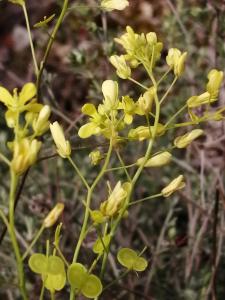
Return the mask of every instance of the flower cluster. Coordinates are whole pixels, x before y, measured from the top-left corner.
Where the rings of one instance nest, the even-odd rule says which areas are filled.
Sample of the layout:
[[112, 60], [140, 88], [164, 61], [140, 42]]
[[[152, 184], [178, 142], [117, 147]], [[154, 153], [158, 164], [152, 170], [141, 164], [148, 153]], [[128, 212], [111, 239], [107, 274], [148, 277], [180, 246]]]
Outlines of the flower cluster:
[[[206, 91], [202, 94], [190, 97], [187, 101], [187, 105], [189, 110], [189, 113], [191, 120], [197, 123], [208, 120], [213, 120], [218, 121], [222, 119], [223, 119], [223, 114], [224, 108], [220, 108], [215, 111], [211, 112], [209, 112], [208, 108], [210, 104], [218, 100], [219, 91], [221, 87], [224, 75], [223, 72], [215, 69], [212, 69], [208, 74], [208, 82], [206, 85]], [[199, 107], [201, 107], [199, 106], [206, 107], [202, 116], [200, 116], [195, 113], [195, 109]]]
[[32, 83], [26, 83], [18, 94], [18, 89], [15, 88], [12, 95], [5, 87], [0, 87], [0, 102], [6, 107], [5, 118], [8, 127], [14, 130], [14, 141], [8, 142], [8, 146], [12, 153], [11, 168], [16, 174], [20, 175], [26, 171], [29, 167], [35, 163], [37, 156], [42, 144], [43, 143], [37, 139], [41, 136], [49, 129], [49, 119], [51, 112], [49, 105], [43, 105], [37, 102], [36, 95], [36, 86]]

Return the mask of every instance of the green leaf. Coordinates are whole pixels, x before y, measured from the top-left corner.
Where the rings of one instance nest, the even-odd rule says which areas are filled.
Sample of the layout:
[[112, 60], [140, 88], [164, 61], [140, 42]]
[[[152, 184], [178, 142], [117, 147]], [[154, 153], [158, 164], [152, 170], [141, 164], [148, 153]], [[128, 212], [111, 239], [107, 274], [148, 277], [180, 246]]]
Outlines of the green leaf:
[[56, 256], [49, 256], [48, 259], [48, 268], [47, 270], [49, 274], [53, 275], [57, 275], [64, 272], [64, 263], [60, 257]]
[[69, 266], [67, 274], [68, 278], [68, 280], [70, 284], [73, 289], [77, 289], [80, 290], [82, 286], [85, 282], [87, 278], [87, 270], [82, 264], [78, 263], [74, 263]]
[[121, 249], [120, 249], [117, 255], [117, 258], [121, 265], [122, 265], [128, 269], [132, 269], [135, 261], [137, 258], [137, 253], [133, 250], [129, 248], [123, 248]]
[[136, 261], [135, 261], [133, 265], [133, 269], [138, 272], [142, 272], [143, 271], [147, 268], [148, 264], [147, 260], [142, 257], [138, 257]]
[[30, 258], [28, 262], [30, 269], [35, 273], [39, 274], [43, 274], [47, 272], [48, 263], [48, 259], [47, 258], [44, 254], [36, 253], [35, 252]]
[[110, 241], [110, 235], [107, 235], [101, 239], [99, 238], [97, 239], [93, 247], [93, 252], [97, 254], [102, 254], [104, 251], [106, 247], [106, 250], [108, 246]]
[[97, 276], [90, 274], [92, 275], [88, 275], [88, 276], [85, 283], [84, 284], [81, 289], [82, 294], [86, 297], [89, 298], [94, 298], [98, 296], [102, 293], [102, 284], [100, 280]]

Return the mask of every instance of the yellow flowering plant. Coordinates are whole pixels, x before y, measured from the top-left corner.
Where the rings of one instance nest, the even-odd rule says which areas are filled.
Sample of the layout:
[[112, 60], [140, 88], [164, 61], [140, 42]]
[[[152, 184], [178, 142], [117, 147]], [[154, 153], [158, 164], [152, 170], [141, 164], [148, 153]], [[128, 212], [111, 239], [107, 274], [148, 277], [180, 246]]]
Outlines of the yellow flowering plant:
[[[0, 101], [5, 109], [5, 121], [12, 133], [13, 138], [8, 143], [8, 153], [0, 153], [0, 160], [8, 166], [11, 178], [10, 185], [8, 216], [0, 209], [0, 215], [8, 230], [16, 259], [18, 275], [18, 285], [22, 299], [29, 299], [28, 294], [29, 286], [25, 279], [24, 265], [29, 255], [28, 265], [34, 273], [41, 277], [42, 287], [39, 300], [44, 299], [45, 290], [49, 291], [51, 299], [55, 299], [55, 294], [66, 287], [70, 294], [69, 300], [77, 299], [79, 295], [91, 299], [100, 299], [106, 288], [104, 278], [110, 250], [118, 228], [124, 218], [128, 218], [131, 207], [156, 198], [167, 198], [185, 187], [184, 175], [180, 175], [168, 183], [160, 182], [161, 188], [157, 193], [140, 199], [135, 199], [139, 180], [147, 168], [163, 168], [173, 163], [173, 153], [188, 146], [205, 133], [200, 127], [201, 123], [211, 120], [218, 121], [224, 118], [223, 114], [224, 108], [211, 108], [210, 104], [217, 101], [223, 80], [223, 72], [215, 69], [209, 71], [205, 90], [199, 95], [193, 95], [188, 99], [184, 99], [180, 109], [166, 119], [163, 112], [173, 86], [182, 76], [185, 71], [185, 64], [189, 54], [176, 48], [170, 48], [165, 60], [161, 59], [163, 44], [154, 32], [146, 33], [137, 33], [128, 25], [124, 34], [114, 41], [123, 48], [123, 54], [113, 54], [109, 59], [118, 77], [137, 85], [141, 89], [137, 97], [130, 93], [122, 95], [119, 81], [108, 79], [101, 84], [102, 100], [98, 105], [86, 102], [81, 109], [86, 122], [81, 125], [77, 133], [81, 140], [94, 138], [108, 147], [105, 152], [100, 148], [96, 148], [88, 154], [91, 168], [95, 168], [95, 175], [89, 178], [72, 158], [73, 148], [67, 133], [57, 121], [51, 123], [49, 119], [51, 114], [51, 106], [40, 103], [40, 86], [44, 66], [56, 34], [68, 9], [68, 1], [64, 1], [61, 12], [49, 40], [43, 60], [38, 64], [35, 54], [25, 2], [12, 0], [13, 4], [19, 4], [23, 9], [29, 35], [37, 83], [27, 82], [19, 92], [17, 88], [11, 92], [0, 85]], [[43, 231], [54, 227], [60, 219], [63, 219], [64, 203], [60, 201], [50, 211], [41, 222], [41, 226], [23, 255], [18, 242], [15, 226], [15, 213], [16, 191], [21, 177], [36, 163], [43, 144], [43, 135], [48, 132], [51, 134], [55, 155], [71, 164], [81, 183], [85, 198], [82, 203], [84, 211], [79, 237], [75, 244], [72, 260], [68, 261], [60, 247], [62, 223], [56, 227], [54, 238], [46, 242], [46, 253], [33, 253], [33, 249]], [[141, 252], [128, 248], [116, 249], [118, 261], [125, 269], [115, 281], [131, 272], [143, 272], [148, 266], [148, 262], [143, 256], [146, 246]], [[93, 250], [94, 258], [90, 265], [82, 265], [81, 253], [83, 242], [91, 230], [96, 234]], [[122, 10], [130, 4], [127, 0], [99, 0], [99, 7], [105, 11]], [[121, 155], [121, 149], [135, 148], [137, 144], [144, 149], [142, 155], [134, 158], [131, 164], [127, 165], [126, 160]], [[143, 68], [148, 82], [147, 86], [133, 79], [134, 69]], [[173, 130], [175, 131], [174, 136], [167, 147], [161, 145], [161, 139]], [[161, 82], [173, 76], [171, 84], [165, 93], [161, 93]], [[168, 68], [160, 78], [157, 65], [159, 61]], [[186, 111], [189, 119], [183, 123], [177, 122], [177, 118]], [[108, 196], [97, 195], [96, 187], [100, 184], [103, 191], [108, 191]], [[38, 27], [47, 27], [53, 16], [38, 23]], [[116, 177], [115, 183], [111, 184], [107, 179]], [[185, 132], [181, 135], [177, 128], [185, 128]], [[93, 200], [97, 197], [99, 201], [96, 208]], [[202, 107], [202, 116], [195, 110]]]

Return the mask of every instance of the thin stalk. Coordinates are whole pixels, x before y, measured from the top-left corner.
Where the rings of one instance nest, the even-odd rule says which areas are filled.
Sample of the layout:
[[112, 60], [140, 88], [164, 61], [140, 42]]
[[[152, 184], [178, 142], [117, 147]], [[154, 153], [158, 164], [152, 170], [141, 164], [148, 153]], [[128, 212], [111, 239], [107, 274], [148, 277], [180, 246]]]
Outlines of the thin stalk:
[[158, 81], [157, 84], [158, 87], [159, 85], [169, 73], [171, 70], [171, 68], [169, 68]]
[[116, 153], [123, 169], [127, 177], [128, 181], [131, 181], [131, 178], [126, 168], [126, 165], [125, 165], [123, 160], [119, 152], [120, 151], [116, 151]]
[[10, 166], [10, 162], [1, 152], [0, 154], [0, 160], [1, 160], [7, 164], [9, 166]]
[[79, 169], [70, 156], [69, 155], [68, 160], [69, 160], [71, 164], [74, 168], [81, 180], [88, 190], [89, 188], [90, 190], [90, 187], [86, 180], [83, 176]]
[[44, 295], [45, 289], [44, 282], [42, 285], [41, 293], [39, 299], [39, 300], [43, 300], [44, 299]]
[[168, 127], [169, 123], [170, 125], [171, 123], [174, 119], [176, 119], [177, 116], [182, 112], [184, 111], [182, 110], [185, 110], [187, 106], [187, 104], [186, 104], [180, 108], [169, 120], [165, 125], [165, 127]]
[[15, 221], [14, 212], [15, 196], [18, 179], [18, 178], [12, 169], [11, 172], [11, 182], [10, 186], [9, 205], [9, 233], [11, 240], [17, 263], [17, 268], [19, 280], [19, 286], [23, 299], [25, 300], [29, 299], [27, 297], [26, 291], [25, 284], [24, 270], [22, 257], [20, 251], [16, 237], [14, 219]]
[[[101, 179], [104, 174], [107, 167], [109, 163], [112, 151], [113, 143], [112, 139], [111, 138], [109, 148], [107, 154], [104, 164], [101, 170], [89, 189], [88, 188], [88, 193], [87, 195], [85, 212], [81, 230], [80, 234], [74, 253], [73, 259], [73, 263], [77, 261], [80, 249], [83, 241], [86, 235], [88, 222], [89, 217], [91, 200], [93, 192], [96, 186]], [[74, 293], [75, 292], [71, 290], [70, 295], [70, 300], [73, 300], [75, 296]]]
[[129, 202], [129, 206], [135, 205], [151, 199], [154, 199], [159, 197], [162, 196], [162, 193], [157, 194], [153, 195], [137, 200], [130, 203]]
[[126, 276], [130, 271], [131, 270], [126, 270], [126, 271], [119, 276], [119, 277], [114, 280], [109, 284], [104, 287], [103, 291], [104, 291], [109, 288], [113, 286], [115, 284], [120, 280]]
[[134, 83], [138, 85], [144, 89], [147, 90], [149, 90], [149, 88], [139, 82], [134, 79], [130, 77], [128, 79]]
[[36, 76], [38, 76], [39, 72], [39, 70], [35, 54], [33, 42], [31, 32], [29, 20], [28, 16], [25, 1], [24, 4], [22, 6], [23, 10], [26, 23], [27, 30], [29, 39], [29, 43], [30, 43], [31, 50], [34, 66]]
[[162, 104], [164, 100], [165, 100], [172, 89], [176, 82], [178, 78], [177, 76], [176, 76], [173, 81], [172, 83], [166, 92], [163, 96], [160, 101], [160, 104]]
[[110, 141], [110, 144], [108, 152], [106, 157], [105, 162], [100, 172], [96, 178], [88, 191], [86, 203], [85, 213], [83, 222], [79, 239], [75, 250], [73, 258], [73, 262], [76, 262], [77, 260], [81, 245], [85, 236], [88, 220], [89, 217], [90, 205], [92, 194], [94, 189], [104, 174], [109, 162], [112, 150], [112, 141]]
[[117, 167], [106, 169], [105, 172], [109, 172], [119, 170], [121, 170], [125, 168], [130, 168], [136, 166], [136, 163], [128, 165], [124, 165], [124, 168], [123, 166], [121, 167]]
[[49, 55], [51, 49], [53, 44], [56, 37], [56, 35], [63, 21], [65, 15], [68, 8], [68, 4], [69, 0], [64, 0], [62, 10], [54, 28], [50, 37], [45, 51], [44, 56], [40, 64], [40, 69], [38, 73], [36, 85], [37, 85], [37, 93], [39, 97], [40, 89], [41, 79], [45, 65]]
[[[156, 110], [154, 124], [152, 132], [152, 136], [151, 140], [150, 140], [145, 154], [145, 158], [142, 163], [137, 170], [131, 182], [131, 189], [128, 194], [127, 197], [124, 207], [117, 218], [111, 229], [110, 236], [109, 247], [113, 237], [114, 237], [117, 228], [129, 204], [133, 190], [137, 181], [139, 178], [146, 162], [149, 158], [151, 154], [154, 142], [156, 136], [157, 128], [159, 122], [160, 112], [160, 105], [157, 93], [155, 95], [155, 104]], [[104, 253], [103, 262], [102, 261], [101, 277], [102, 277], [105, 271], [108, 255], [108, 253]], [[154, 86], [157, 91], [157, 84], [153, 75], [151, 71], [147, 68], [146, 69], [152, 81]]]
[[51, 300], [55, 300], [55, 293], [53, 292], [51, 292]]
[[34, 246], [41, 235], [44, 229], [45, 229], [44, 225], [42, 225], [38, 232], [36, 234], [34, 238], [31, 243], [22, 257], [22, 260], [26, 260], [25, 259], [30, 252], [33, 247]]
[[63, 260], [65, 265], [68, 267], [69, 267], [69, 264], [66, 259], [58, 245], [54, 244], [55, 248], [57, 251], [59, 255], [62, 259]]

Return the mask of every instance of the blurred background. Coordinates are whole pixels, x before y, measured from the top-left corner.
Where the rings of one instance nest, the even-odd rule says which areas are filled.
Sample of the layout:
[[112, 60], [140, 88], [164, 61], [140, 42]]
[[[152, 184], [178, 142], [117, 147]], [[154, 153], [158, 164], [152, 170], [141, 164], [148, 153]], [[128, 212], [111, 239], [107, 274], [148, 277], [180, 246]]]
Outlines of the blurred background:
[[[116, 261], [115, 254], [119, 247], [130, 247], [141, 251], [145, 245], [149, 247], [145, 254], [149, 261], [149, 269], [138, 276], [131, 274], [102, 295], [102, 299], [195, 300], [225, 300], [225, 233], [224, 212], [225, 204], [224, 181], [225, 153], [225, 123], [221, 121], [204, 124], [205, 136], [184, 150], [175, 152], [173, 164], [157, 171], [146, 170], [135, 191], [137, 199], [158, 192], [170, 179], [184, 173], [187, 184], [186, 189], [167, 199], [157, 199], [132, 208], [128, 218], [123, 221], [119, 229], [109, 257], [109, 262], [105, 280], [108, 284], [117, 276], [120, 269]], [[82, 105], [87, 102], [98, 103], [102, 100], [101, 89], [102, 82], [107, 79], [118, 80], [108, 57], [120, 49], [114, 42], [114, 38], [120, 36], [129, 24], [137, 33], [155, 31], [159, 40], [163, 42], [164, 48], [159, 65], [159, 74], [163, 68], [168, 49], [172, 47], [188, 52], [186, 71], [173, 90], [163, 111], [162, 118], [169, 118], [190, 96], [204, 92], [207, 76], [210, 69], [215, 68], [225, 71], [225, 0], [130, 0], [130, 7], [121, 12], [103, 13], [96, 9], [96, 0], [85, 1], [70, 1], [70, 7], [55, 41], [44, 71], [41, 89], [41, 101], [52, 106], [52, 119], [61, 122], [70, 138], [74, 149], [74, 158], [78, 162], [83, 173], [91, 179], [95, 178], [97, 170], [90, 165], [88, 153], [100, 144], [98, 140], [81, 141], [77, 136], [77, 129], [84, 122], [80, 110]], [[71, 259], [82, 221], [82, 217], [84, 192], [80, 182], [69, 165], [60, 158], [42, 159], [36, 167], [28, 172], [17, 209], [17, 233], [21, 246], [25, 248], [50, 208], [58, 201], [63, 201], [66, 207], [63, 217], [62, 249], [67, 259]], [[35, 80], [28, 38], [23, 14], [20, 7], [3, 0], [0, 4], [0, 84], [9, 89], [20, 88], [24, 83]], [[18, 299], [13, 291], [15, 280], [15, 268], [9, 240], [7, 234], [0, 246], [0, 299]], [[52, 14], [59, 14], [62, 1], [52, 0], [26, 0], [31, 26]], [[54, 24], [54, 19], [47, 29], [32, 29], [37, 56], [40, 62], [51, 28]], [[94, 231], [88, 235], [81, 252], [80, 260], [88, 264], [93, 257], [92, 246], [96, 238]], [[5, 210], [7, 206], [8, 180], [4, 166], [0, 165], [1, 177], [0, 204]], [[4, 123], [4, 110], [0, 110], [0, 150], [6, 151], [6, 140], [11, 136]], [[136, 85], [124, 80], [119, 81], [121, 95], [128, 93], [134, 97], [142, 92]], [[136, 144], [128, 150], [124, 150], [123, 156], [127, 164], [133, 163], [143, 150]], [[33, 300], [38, 299], [42, 280], [27, 271], [32, 284], [31, 293]], [[53, 237], [54, 229], [45, 232], [34, 251], [45, 251], [45, 240]], [[98, 185], [93, 207], [103, 200], [106, 194], [105, 186]], [[46, 136], [46, 146], [41, 156], [45, 158], [52, 154], [51, 138]], [[146, 74], [140, 70], [135, 73], [135, 79], [149, 85]], [[221, 106], [225, 104], [225, 91], [223, 86], [219, 100], [214, 106]], [[168, 145], [175, 135], [172, 131], [162, 141], [162, 146]], [[166, 91], [171, 81], [172, 77], [163, 83], [160, 92]], [[56, 299], [68, 299], [66, 288]], [[184, 129], [176, 130], [176, 135], [184, 133]], [[123, 173], [118, 172], [117, 176], [123, 178]], [[115, 182], [115, 178], [111, 176], [108, 180]]]

